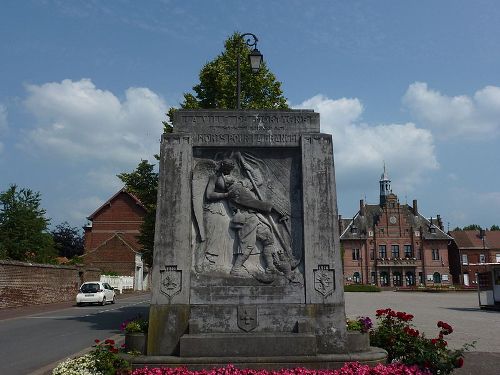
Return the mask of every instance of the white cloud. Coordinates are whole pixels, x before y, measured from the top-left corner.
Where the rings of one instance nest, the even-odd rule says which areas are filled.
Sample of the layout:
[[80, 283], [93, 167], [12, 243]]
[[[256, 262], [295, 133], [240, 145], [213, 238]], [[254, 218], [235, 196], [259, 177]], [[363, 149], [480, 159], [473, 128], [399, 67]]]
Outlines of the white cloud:
[[343, 98], [334, 100], [318, 95], [303, 102], [296, 108], [311, 108], [320, 113], [322, 131], [333, 135], [336, 174], [338, 182], [345, 186], [362, 186], [365, 190], [367, 183], [377, 184], [366, 180], [367, 175], [372, 176], [374, 170], [382, 172], [384, 162], [388, 165], [390, 175], [397, 176], [397, 180], [393, 178], [393, 187], [397, 187], [400, 193], [407, 191], [413, 191], [420, 180], [429, 172], [439, 167], [434, 150], [434, 141], [431, 133], [427, 130], [417, 128], [414, 123], [368, 125], [359, 122], [364, 108], [358, 98]]
[[3, 144], [2, 139], [4, 134], [5, 134], [8, 127], [7, 114], [7, 108], [2, 104], [0, 104], [0, 153], [2, 153], [3, 149]]
[[41, 150], [49, 154], [75, 160], [83, 159], [102, 160], [127, 164], [138, 162], [141, 158], [146, 159], [159, 152], [159, 138], [162, 131], [162, 122], [167, 105], [158, 95], [146, 88], [130, 88], [126, 90], [125, 97], [122, 101], [110, 91], [98, 89], [89, 79], [74, 81], [67, 79], [59, 83], [55, 82], [27, 86], [28, 96], [24, 104], [36, 119], [36, 127], [28, 132], [24, 146], [30, 148], [34, 145], [37, 150]]
[[500, 133], [500, 87], [488, 86], [476, 92], [473, 97], [463, 95], [450, 97], [428, 87], [427, 83], [416, 82], [410, 85], [403, 98], [403, 103], [419, 121], [421, 125], [432, 129], [439, 136], [445, 138], [459, 137], [472, 138], [497, 137]]

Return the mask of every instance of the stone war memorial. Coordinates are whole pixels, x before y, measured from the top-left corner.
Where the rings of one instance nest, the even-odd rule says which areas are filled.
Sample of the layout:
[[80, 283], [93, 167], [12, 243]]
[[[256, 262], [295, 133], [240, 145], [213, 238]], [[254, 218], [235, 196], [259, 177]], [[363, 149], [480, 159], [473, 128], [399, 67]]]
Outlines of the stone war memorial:
[[295, 367], [327, 368], [340, 367], [345, 361], [378, 362], [385, 360], [386, 351], [369, 347], [367, 335], [346, 333], [341, 255], [339, 241], [332, 136], [320, 133], [320, 115], [311, 110], [177, 110], [174, 115], [173, 132], [162, 136], [160, 158], [160, 171], [147, 354], [134, 360], [135, 365], [180, 366], [196, 369], [232, 364], [248, 368], [272, 368]]

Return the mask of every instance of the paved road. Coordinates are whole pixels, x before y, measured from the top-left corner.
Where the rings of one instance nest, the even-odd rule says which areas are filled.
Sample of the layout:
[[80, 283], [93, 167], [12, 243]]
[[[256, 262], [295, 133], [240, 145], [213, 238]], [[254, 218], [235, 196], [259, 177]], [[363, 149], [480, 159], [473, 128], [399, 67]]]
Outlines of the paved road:
[[0, 320], [0, 375], [13, 375], [28, 374], [45, 366], [63, 359], [92, 345], [95, 339], [105, 339], [120, 333], [119, 328], [122, 321], [140, 314], [147, 317], [150, 296], [142, 294], [117, 299], [116, 304], [103, 306], [87, 306], [81, 307], [71, 306], [53, 311], [40, 312], [29, 315]]
[[451, 348], [460, 348], [464, 343], [476, 341], [475, 349], [465, 354], [465, 367], [455, 370], [454, 375], [500, 375], [500, 311], [479, 310], [478, 305], [478, 300], [476, 292], [434, 293], [417, 293], [384, 291], [379, 293], [345, 293], [346, 317], [369, 316], [375, 320], [375, 310], [385, 308], [391, 308], [398, 311], [405, 311], [414, 315], [414, 325], [421, 331], [425, 332], [427, 337], [435, 337], [438, 331], [436, 325], [437, 321], [442, 320], [452, 325], [454, 331], [447, 339]]
[[467, 342], [477, 341], [474, 351], [500, 353], [500, 311], [479, 310], [477, 294], [473, 292], [433, 293], [417, 293], [385, 291], [378, 293], [345, 293], [346, 317], [369, 316], [374, 319], [376, 309], [389, 308], [414, 314], [414, 323], [418, 330], [425, 332], [427, 337], [435, 337], [439, 331], [435, 324], [440, 320], [445, 321], [452, 325], [454, 331], [448, 338], [449, 346], [456, 348], [460, 347]]

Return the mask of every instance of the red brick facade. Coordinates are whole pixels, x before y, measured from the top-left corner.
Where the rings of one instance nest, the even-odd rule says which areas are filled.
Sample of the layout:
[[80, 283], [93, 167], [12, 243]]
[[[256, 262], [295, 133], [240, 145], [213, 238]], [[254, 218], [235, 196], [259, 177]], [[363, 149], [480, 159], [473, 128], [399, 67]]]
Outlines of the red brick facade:
[[92, 214], [87, 218], [93, 223], [84, 228], [85, 250], [83, 257], [86, 266], [99, 267], [105, 272], [113, 272], [123, 276], [134, 276], [136, 256], [141, 248], [137, 238], [145, 213], [145, 209], [139, 200], [133, 195], [122, 189], [112, 197]]
[[74, 300], [79, 287], [84, 281], [90, 281], [99, 280], [100, 274], [100, 270], [96, 269], [87, 269], [80, 267], [58, 266], [42, 264], [33, 264], [14, 261], [0, 261], [0, 309], [4, 308], [43, 304]]
[[343, 260], [345, 283], [350, 284], [354, 283], [371, 284], [386, 287], [414, 287], [420, 285], [448, 285], [452, 283], [449, 268], [447, 243], [452, 239], [443, 230], [441, 219], [438, 215], [436, 220], [429, 220], [419, 214], [416, 199], [412, 207], [406, 204], [400, 204], [396, 196], [390, 189], [390, 183], [384, 171], [381, 181], [381, 197], [379, 205], [368, 205], [361, 199], [360, 204], [360, 209], [353, 219], [340, 219], [341, 244], [344, 252]]
[[453, 231], [449, 233], [453, 238], [449, 246], [450, 270], [452, 274], [454, 283], [461, 284], [465, 286], [477, 287], [477, 273], [490, 271], [493, 266], [500, 266], [500, 231], [486, 231], [473, 230], [471, 231]]

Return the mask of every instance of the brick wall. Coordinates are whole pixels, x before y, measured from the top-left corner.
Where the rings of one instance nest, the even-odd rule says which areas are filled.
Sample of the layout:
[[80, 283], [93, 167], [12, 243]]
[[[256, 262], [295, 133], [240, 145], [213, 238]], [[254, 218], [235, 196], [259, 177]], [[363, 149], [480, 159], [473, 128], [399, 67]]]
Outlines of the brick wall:
[[99, 269], [26, 263], [13, 261], [0, 261], [0, 309], [4, 308], [43, 304], [74, 300], [79, 286], [82, 282], [95, 280], [99, 280], [101, 272]]

